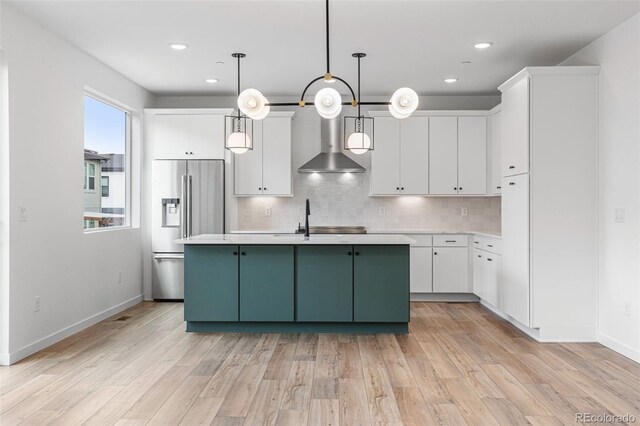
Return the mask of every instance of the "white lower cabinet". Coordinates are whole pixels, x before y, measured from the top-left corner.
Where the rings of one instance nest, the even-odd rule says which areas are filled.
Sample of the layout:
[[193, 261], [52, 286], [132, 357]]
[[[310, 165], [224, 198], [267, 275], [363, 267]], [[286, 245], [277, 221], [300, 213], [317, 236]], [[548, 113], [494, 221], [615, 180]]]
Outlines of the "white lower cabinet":
[[524, 174], [516, 176], [504, 177], [502, 185], [502, 254], [503, 258], [501, 295], [502, 303], [502, 310], [507, 314], [526, 326], [530, 326], [529, 243], [529, 174]]
[[469, 266], [468, 253], [469, 251], [467, 247], [433, 247], [433, 293], [467, 293], [470, 291], [469, 286]]
[[410, 252], [410, 293], [433, 293], [432, 278], [432, 247], [411, 247]]
[[483, 257], [482, 271], [481, 274], [482, 285], [481, 289], [480, 298], [497, 308], [501, 308], [500, 297], [500, 282], [501, 260], [501, 256], [496, 254], [486, 253]]
[[484, 260], [484, 256], [483, 251], [475, 249], [473, 251], [473, 279], [472, 283], [473, 293], [479, 297], [481, 297], [482, 291], [482, 270]]

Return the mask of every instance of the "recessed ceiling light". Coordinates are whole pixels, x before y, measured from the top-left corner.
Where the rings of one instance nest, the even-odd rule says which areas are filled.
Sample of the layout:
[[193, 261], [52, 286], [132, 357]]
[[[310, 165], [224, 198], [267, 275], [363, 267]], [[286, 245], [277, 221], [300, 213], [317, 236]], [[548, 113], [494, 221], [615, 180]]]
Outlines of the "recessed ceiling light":
[[477, 49], [485, 49], [490, 47], [494, 44], [491, 42], [481, 42], [474, 44], [474, 46]]
[[204, 80], [206, 81], [204, 82], [212, 84], [220, 82], [219, 81], [219, 79], [215, 78], [209, 78]]
[[172, 43], [168, 46], [175, 50], [183, 50], [188, 48], [188, 45], [183, 43]]
[[226, 63], [223, 61], [218, 61], [217, 60], [216, 65], [223, 65]]
[[471, 64], [471, 61], [465, 60], [466, 61], [462, 61], [461, 64], [468, 65], [466, 64]]
[[443, 80], [445, 81], [443, 82], [450, 83], [454, 83], [458, 81], [458, 78], [447, 78]]

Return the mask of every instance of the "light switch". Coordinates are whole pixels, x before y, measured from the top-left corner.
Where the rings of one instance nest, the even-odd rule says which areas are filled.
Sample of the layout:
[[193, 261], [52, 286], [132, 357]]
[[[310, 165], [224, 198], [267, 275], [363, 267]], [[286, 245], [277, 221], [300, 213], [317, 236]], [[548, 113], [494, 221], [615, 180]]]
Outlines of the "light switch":
[[461, 207], [461, 216], [465, 217], [468, 216], [468, 208], [466, 207]]
[[26, 207], [22, 206], [19, 209], [19, 221], [23, 222], [27, 222], [28, 218], [28, 211]]
[[386, 208], [382, 206], [380, 207], [379, 208], [379, 216], [386, 216]]
[[624, 223], [625, 221], [625, 208], [616, 208], [615, 211], [615, 223]]
[[269, 205], [268, 207], [265, 207], [265, 213], [264, 213], [266, 217], [270, 217], [272, 214], [272, 209]]

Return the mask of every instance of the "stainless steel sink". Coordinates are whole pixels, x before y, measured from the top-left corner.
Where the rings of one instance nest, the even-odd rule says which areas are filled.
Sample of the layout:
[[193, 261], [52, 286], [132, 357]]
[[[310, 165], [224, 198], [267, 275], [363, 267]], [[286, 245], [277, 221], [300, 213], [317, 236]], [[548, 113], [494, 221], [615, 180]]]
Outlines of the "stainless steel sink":
[[[366, 234], [367, 232], [365, 226], [312, 226], [308, 229], [310, 234]], [[296, 230], [296, 235], [304, 232], [303, 228], [302, 230]]]

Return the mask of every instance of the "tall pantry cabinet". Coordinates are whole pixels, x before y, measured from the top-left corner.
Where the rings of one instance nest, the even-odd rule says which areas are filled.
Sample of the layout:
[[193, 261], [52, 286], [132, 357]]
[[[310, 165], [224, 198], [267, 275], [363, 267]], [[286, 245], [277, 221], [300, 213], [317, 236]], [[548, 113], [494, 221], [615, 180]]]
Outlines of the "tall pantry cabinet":
[[502, 189], [502, 305], [503, 311], [523, 325], [537, 330], [539, 340], [594, 340], [596, 331], [596, 211], [597, 77], [599, 67], [530, 67], [523, 70], [499, 87], [502, 94]]

